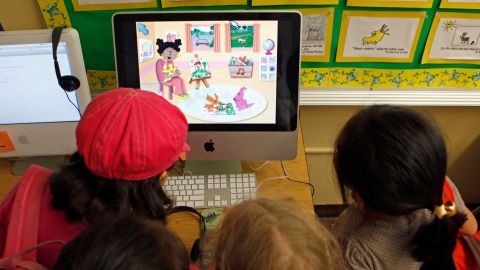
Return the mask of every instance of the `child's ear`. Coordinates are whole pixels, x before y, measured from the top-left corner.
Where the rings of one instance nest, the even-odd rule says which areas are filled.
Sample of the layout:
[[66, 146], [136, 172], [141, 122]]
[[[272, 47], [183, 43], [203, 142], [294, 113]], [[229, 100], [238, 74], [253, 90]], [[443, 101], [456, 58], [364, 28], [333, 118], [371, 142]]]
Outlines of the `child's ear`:
[[164, 185], [166, 181], [168, 176], [168, 172], [166, 171], [162, 172], [162, 173], [159, 178], [160, 182], [161, 187], [162, 186]]

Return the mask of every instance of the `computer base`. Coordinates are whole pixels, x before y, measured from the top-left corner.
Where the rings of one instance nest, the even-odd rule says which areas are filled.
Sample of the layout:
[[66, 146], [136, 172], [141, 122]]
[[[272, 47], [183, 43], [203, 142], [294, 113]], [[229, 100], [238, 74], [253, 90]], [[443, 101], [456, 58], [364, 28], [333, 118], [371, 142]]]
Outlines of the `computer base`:
[[184, 173], [190, 172], [194, 175], [222, 174], [241, 174], [242, 170], [241, 161], [218, 161], [216, 160], [208, 161], [186, 160], [185, 164]]
[[47, 168], [52, 169], [56, 169], [60, 166], [65, 164], [68, 160], [68, 156], [62, 155], [57, 156], [47, 156], [29, 157], [16, 160], [10, 172], [14, 175], [23, 175], [25, 171], [30, 165], [35, 164]]

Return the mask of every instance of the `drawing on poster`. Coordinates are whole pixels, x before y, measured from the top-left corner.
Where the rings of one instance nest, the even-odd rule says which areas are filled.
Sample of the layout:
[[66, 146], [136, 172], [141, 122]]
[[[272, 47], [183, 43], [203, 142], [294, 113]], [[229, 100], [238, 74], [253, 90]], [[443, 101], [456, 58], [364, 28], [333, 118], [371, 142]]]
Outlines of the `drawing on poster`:
[[[433, 40], [426, 43], [431, 46], [429, 52], [427, 55], [429, 59], [446, 59], [469, 60], [480, 60], [480, 19], [456, 18], [440, 18], [435, 29], [433, 27], [429, 36], [429, 40]], [[426, 56], [424, 56], [424, 62], [429, 62]]]
[[480, 36], [480, 26], [457, 26], [455, 30], [451, 44], [453, 46], [467, 46], [476, 45]]
[[444, 22], [442, 26], [443, 31], [447, 31], [447, 32], [451, 30], [454, 30], [456, 27], [455, 20], [448, 20]]
[[301, 53], [304, 55], [314, 55], [323, 56], [325, 53], [325, 46], [327, 26], [327, 22], [328, 14], [308, 14], [304, 16], [302, 22], [302, 46]]
[[409, 62], [413, 60], [420, 31], [424, 18], [425, 13], [419, 12], [407, 12], [400, 14], [396, 14], [389, 12], [380, 13], [361, 11], [348, 11], [342, 22], [337, 53], [337, 61], [342, 62], [355, 62], [360, 61], [383, 62]]
[[376, 30], [371, 32], [369, 37], [363, 37], [362, 40], [362, 45], [371, 44], [375, 45], [382, 40], [385, 35], [391, 35], [387, 32], [389, 31], [386, 24], [383, 24], [381, 28], [378, 30]]

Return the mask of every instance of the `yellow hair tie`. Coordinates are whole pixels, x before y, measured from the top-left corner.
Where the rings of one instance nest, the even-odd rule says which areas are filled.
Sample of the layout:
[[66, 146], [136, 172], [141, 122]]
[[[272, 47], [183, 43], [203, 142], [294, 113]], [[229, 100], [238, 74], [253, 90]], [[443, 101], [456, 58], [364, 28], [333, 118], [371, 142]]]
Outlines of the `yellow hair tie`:
[[434, 214], [438, 219], [442, 219], [445, 216], [450, 217], [456, 214], [457, 212], [456, 204], [452, 201], [448, 201], [441, 205], [437, 206], [435, 206], [434, 210]]

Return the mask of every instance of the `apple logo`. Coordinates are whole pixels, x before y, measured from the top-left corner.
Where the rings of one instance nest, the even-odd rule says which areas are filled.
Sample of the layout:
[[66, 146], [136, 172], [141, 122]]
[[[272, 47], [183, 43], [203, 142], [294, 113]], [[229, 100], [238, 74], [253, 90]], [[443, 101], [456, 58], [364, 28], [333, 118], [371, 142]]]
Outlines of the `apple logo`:
[[205, 151], [209, 152], [213, 152], [215, 150], [214, 145], [214, 143], [212, 139], [209, 140], [209, 141], [204, 144]]

